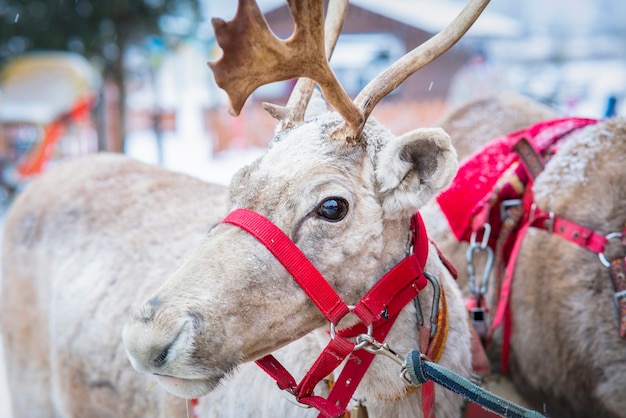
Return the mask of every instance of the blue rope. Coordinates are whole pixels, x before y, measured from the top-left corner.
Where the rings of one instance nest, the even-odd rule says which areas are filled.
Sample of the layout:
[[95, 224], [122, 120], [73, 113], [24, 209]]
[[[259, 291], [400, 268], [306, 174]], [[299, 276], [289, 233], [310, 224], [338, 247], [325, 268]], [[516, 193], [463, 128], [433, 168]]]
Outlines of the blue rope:
[[412, 382], [423, 384], [430, 380], [462, 396], [466, 399], [477, 404], [490, 411], [504, 417], [517, 418], [546, 418], [538, 412], [527, 409], [494, 394], [484, 389], [465, 378], [436, 363], [429, 361], [421, 356], [421, 353], [417, 350], [412, 350], [408, 355], [406, 359], [406, 367]]

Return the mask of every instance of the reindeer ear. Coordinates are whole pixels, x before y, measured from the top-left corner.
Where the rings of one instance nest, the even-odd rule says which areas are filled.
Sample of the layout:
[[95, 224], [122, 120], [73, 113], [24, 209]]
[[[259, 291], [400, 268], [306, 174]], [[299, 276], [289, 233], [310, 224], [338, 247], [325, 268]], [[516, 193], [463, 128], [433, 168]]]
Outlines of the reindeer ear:
[[384, 212], [386, 216], [410, 216], [438, 193], [449, 185], [456, 173], [458, 166], [456, 151], [452, 146], [450, 138], [446, 132], [438, 127], [433, 129], [418, 129], [407, 133], [394, 140], [389, 141], [377, 154], [376, 177], [379, 184]]

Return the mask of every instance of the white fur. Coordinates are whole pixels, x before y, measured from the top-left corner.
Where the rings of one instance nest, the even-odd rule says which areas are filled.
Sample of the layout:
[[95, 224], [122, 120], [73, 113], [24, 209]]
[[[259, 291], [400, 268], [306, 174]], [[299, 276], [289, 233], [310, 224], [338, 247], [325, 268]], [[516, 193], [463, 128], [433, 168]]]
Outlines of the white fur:
[[[248, 234], [231, 225], [212, 226], [231, 208], [244, 206], [266, 215], [295, 241], [347, 303], [355, 303], [382, 275], [406, 254], [410, 214], [449, 180], [455, 157], [448, 138], [441, 131], [427, 131], [396, 138], [373, 121], [364, 130], [366, 144], [348, 145], [331, 140], [329, 135], [341, 119], [327, 112], [282, 135], [265, 157], [242, 171], [233, 181], [227, 205], [223, 189], [119, 157], [97, 156], [59, 166], [31, 184], [11, 209], [7, 222], [4, 250], [2, 318], [21, 318], [3, 323], [16, 416], [71, 416], [184, 417], [184, 401], [168, 396], [163, 389], [186, 397], [202, 395], [219, 382], [220, 386], [201, 399], [200, 416], [241, 417], [314, 416], [316, 412], [303, 410], [289, 402], [275, 384], [249, 361], [274, 351], [299, 379], [327, 341], [323, 318], [278, 262]], [[407, 396], [395, 362], [377, 357], [354, 397], [366, 399], [370, 417], [421, 417], [420, 392]], [[431, 247], [426, 269], [440, 279], [447, 296], [451, 332], [440, 364], [468, 377], [470, 367], [469, 332], [464, 306], [454, 281]], [[435, 168], [425, 186], [418, 176], [409, 176], [403, 185], [422, 197], [397, 197], [389, 183], [381, 193], [379, 179], [397, 177], [394, 142], [433, 141]], [[418, 332], [413, 306], [408, 304], [386, 340], [400, 355], [417, 346]], [[351, 206], [345, 220], [331, 224], [314, 216], [317, 205], [328, 196], [344, 198]], [[455, 395], [439, 387], [436, 406], [438, 417], [458, 417], [462, 401]], [[121, 326], [133, 304], [152, 294], [134, 313], [124, 331], [125, 345], [135, 367], [149, 374], [139, 374], [132, 369], [120, 341]], [[432, 291], [429, 287], [419, 295], [428, 322]], [[161, 367], [151, 361], [173, 341]], [[158, 378], [162, 382], [148, 392], [142, 390]], [[382, 163], [376, 156], [383, 150], [389, 154]]]

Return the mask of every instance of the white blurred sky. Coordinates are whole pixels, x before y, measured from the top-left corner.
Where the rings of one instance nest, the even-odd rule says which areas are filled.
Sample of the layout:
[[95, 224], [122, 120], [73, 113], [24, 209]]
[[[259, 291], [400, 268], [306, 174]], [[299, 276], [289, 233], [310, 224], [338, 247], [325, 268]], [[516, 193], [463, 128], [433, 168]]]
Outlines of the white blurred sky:
[[[597, 34], [604, 31], [626, 33], [626, 1], [622, 0], [492, 0], [486, 11], [497, 12], [520, 20], [527, 29], [529, 34], [538, 35], [550, 34], [561, 35], [573, 35]], [[236, 8], [236, 1], [205, 0], [205, 11], [208, 16], [217, 16], [228, 19], [234, 15]], [[410, 7], [428, 7], [429, 4], [436, 5], [444, 3], [465, 3], [465, 0], [398, 0]], [[284, 2], [284, 0], [257, 0], [262, 10]]]

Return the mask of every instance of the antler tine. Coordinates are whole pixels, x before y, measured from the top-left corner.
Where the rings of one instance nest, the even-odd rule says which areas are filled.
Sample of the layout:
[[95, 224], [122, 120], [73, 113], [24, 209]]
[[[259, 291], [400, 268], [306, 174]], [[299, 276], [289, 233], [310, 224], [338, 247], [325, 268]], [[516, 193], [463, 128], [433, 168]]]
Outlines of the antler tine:
[[[295, 86], [285, 107], [265, 102], [263, 104], [264, 109], [280, 122], [276, 129], [279, 131], [285, 130], [303, 122], [304, 115], [314, 89], [314, 81], [307, 78], [300, 78]], [[343, 25], [348, 7], [348, 0], [330, 0], [326, 14], [325, 27], [325, 53], [328, 61], [330, 60]]]
[[209, 64], [214, 73], [217, 84], [228, 93], [231, 105], [231, 113], [238, 115], [248, 97], [255, 89], [267, 83], [301, 77], [313, 79], [320, 87], [325, 98], [343, 117], [347, 126], [357, 128], [363, 121], [361, 112], [354, 104], [338, 82], [329, 66], [324, 49], [323, 10], [323, 2], [306, 0], [287, 0], [294, 19], [294, 34], [285, 41], [279, 39], [273, 34], [254, 0], [239, 0], [239, 6], [234, 19], [228, 22], [218, 19], [212, 20], [218, 44], [223, 48], [223, 55], [220, 60]]
[[354, 102], [362, 112], [364, 117], [363, 123], [356, 132], [339, 133], [337, 134], [358, 137], [367, 119], [376, 105], [387, 95], [396, 88], [411, 75], [441, 55], [449, 49], [466, 33], [488, 4], [490, 0], [470, 0], [457, 17], [445, 28], [439, 33], [405, 55], [373, 80], [359, 93]]

